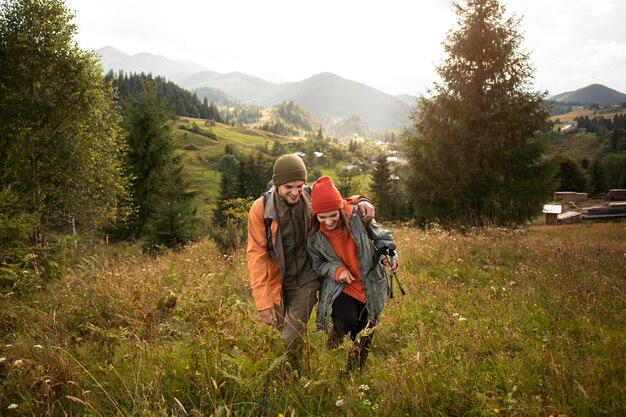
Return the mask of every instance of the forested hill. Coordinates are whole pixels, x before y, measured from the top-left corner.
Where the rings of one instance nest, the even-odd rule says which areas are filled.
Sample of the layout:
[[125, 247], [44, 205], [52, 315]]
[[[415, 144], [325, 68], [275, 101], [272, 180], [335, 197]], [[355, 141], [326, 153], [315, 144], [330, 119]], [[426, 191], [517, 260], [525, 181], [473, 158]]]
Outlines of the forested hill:
[[150, 84], [154, 85], [157, 96], [165, 99], [169, 108], [173, 111], [176, 116], [182, 116], [209, 119], [222, 122], [222, 118], [216, 105], [205, 98], [201, 103], [196, 93], [193, 94], [161, 76], [154, 77], [150, 74], [126, 74], [121, 71], [116, 74], [110, 71], [105, 75], [105, 80], [112, 83], [118, 92], [118, 98], [123, 110], [124, 104], [130, 99], [137, 98], [141, 92], [146, 91], [146, 85]]
[[609, 105], [619, 105], [626, 102], [626, 94], [620, 92], [599, 84], [593, 84], [575, 91], [565, 92], [548, 98], [549, 100], [557, 102], [567, 103], [590, 104], [595, 104], [604, 106]]
[[379, 91], [369, 86], [329, 73], [320, 73], [300, 82], [290, 84], [263, 99], [263, 103], [267, 105], [276, 102], [293, 100], [307, 109], [318, 119], [325, 124], [330, 124], [334, 120], [356, 114], [368, 123], [370, 127], [376, 130], [398, 129], [409, 123], [409, 106], [402, 100]]

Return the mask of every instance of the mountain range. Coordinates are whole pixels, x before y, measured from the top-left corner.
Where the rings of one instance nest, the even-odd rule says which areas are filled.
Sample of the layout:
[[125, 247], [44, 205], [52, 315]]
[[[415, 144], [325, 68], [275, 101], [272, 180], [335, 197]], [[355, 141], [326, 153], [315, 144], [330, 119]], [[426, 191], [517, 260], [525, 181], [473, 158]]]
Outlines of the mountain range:
[[[408, 124], [410, 107], [415, 104], [416, 98], [409, 95], [392, 96], [367, 85], [343, 78], [333, 73], [320, 73], [301, 81], [286, 83], [276, 83], [257, 77], [239, 72], [221, 73], [210, 70], [192, 61], [172, 60], [160, 55], [145, 53], [129, 55], [110, 46], [95, 51], [101, 58], [101, 63], [105, 72], [110, 70], [137, 73], [143, 72], [162, 76], [193, 92], [197, 91], [199, 98], [203, 100], [202, 93], [211, 90], [218, 90], [223, 92], [235, 101], [269, 107], [273, 106], [283, 101], [293, 101], [306, 109], [327, 127], [346, 119], [358, 115], [373, 131], [397, 130]], [[594, 84], [575, 91], [558, 94], [547, 98], [552, 101], [584, 104], [617, 105], [626, 102], [626, 95], [599, 84]]]
[[200, 99], [203, 99], [200, 92], [207, 87], [220, 90], [241, 102], [269, 107], [284, 101], [293, 101], [306, 109], [323, 124], [327, 126], [349, 117], [357, 115], [366, 122], [370, 129], [377, 131], [396, 130], [408, 124], [409, 107], [415, 99], [408, 95], [396, 96], [389, 95], [374, 88], [330, 73], [321, 73], [299, 82], [283, 83], [275, 83], [250, 75], [239, 72], [221, 73], [215, 72], [189, 61], [178, 61], [169, 59], [163, 56], [146, 53], [128, 55], [112, 47], [108, 46], [95, 51], [101, 56], [101, 63], [104, 71], [144, 72], [164, 76], [180, 86], [193, 92], [198, 89]]

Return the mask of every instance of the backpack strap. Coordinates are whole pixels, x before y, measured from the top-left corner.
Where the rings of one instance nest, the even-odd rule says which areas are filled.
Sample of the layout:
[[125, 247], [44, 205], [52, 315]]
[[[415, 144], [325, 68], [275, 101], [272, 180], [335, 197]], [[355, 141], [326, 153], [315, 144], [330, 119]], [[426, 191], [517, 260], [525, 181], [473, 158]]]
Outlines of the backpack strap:
[[[266, 250], [270, 255], [273, 259], [275, 254], [274, 253], [271, 233], [271, 226], [273, 219], [271, 218], [264, 218], [267, 242], [266, 246]], [[263, 193], [263, 198], [264, 208], [266, 204], [269, 197], [268, 193], [267, 191]]]

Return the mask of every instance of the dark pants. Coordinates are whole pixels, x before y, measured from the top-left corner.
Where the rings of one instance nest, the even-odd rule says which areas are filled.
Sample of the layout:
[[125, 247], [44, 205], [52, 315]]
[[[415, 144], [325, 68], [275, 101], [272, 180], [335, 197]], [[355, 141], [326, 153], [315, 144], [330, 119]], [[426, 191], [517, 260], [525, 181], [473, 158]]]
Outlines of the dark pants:
[[336, 299], [333, 304], [331, 316], [335, 327], [340, 328], [347, 333], [349, 332], [352, 340], [355, 340], [357, 334], [367, 326], [368, 322], [368, 315], [365, 304], [342, 292]]

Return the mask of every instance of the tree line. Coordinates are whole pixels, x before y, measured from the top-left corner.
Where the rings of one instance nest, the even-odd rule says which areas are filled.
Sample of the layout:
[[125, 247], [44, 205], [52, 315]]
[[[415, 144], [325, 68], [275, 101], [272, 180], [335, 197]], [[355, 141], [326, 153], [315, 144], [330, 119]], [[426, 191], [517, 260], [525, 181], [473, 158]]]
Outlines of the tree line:
[[[194, 97], [186, 95], [159, 77], [119, 74], [117, 78], [102, 77], [100, 65], [94, 53], [81, 50], [74, 41], [76, 30], [72, 15], [61, 0], [36, 1], [12, 0], [2, 3], [0, 11], [0, 197], [2, 237], [0, 241], [0, 286], [5, 287], [26, 287], [30, 277], [52, 278], [59, 272], [58, 257], [52, 256], [59, 243], [81, 231], [117, 239], [138, 240], [150, 251], [162, 247], [178, 247], [194, 237], [194, 212], [182, 168], [182, 162], [173, 144], [170, 127], [173, 113], [167, 102], [194, 103]], [[211, 106], [196, 105], [185, 111], [211, 111]]]
[[172, 82], [161, 76], [155, 76], [143, 73], [137, 74], [133, 73], [129, 74], [119, 71], [116, 75], [113, 71], [109, 71], [104, 78], [106, 83], [111, 83], [113, 87], [117, 92], [117, 97], [123, 109], [125, 103], [134, 98], [146, 93], [147, 86], [157, 94], [157, 96], [164, 99], [173, 116], [175, 115], [212, 120], [216, 122], [224, 123], [225, 121], [217, 105], [205, 98], [201, 103], [196, 93], [191, 93]]

